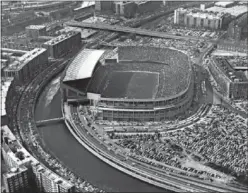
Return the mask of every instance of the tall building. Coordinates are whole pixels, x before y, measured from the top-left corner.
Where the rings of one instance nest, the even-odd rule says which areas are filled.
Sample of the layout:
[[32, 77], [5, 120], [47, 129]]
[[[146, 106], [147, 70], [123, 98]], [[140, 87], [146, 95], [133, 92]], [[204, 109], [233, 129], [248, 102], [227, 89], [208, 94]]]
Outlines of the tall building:
[[62, 57], [73, 49], [73, 48], [78, 47], [81, 45], [81, 33], [76, 31], [71, 31], [69, 32], [61, 35], [48, 41], [43, 44], [43, 47], [47, 49], [48, 51], [49, 57], [56, 58]]
[[41, 192], [69, 192], [75, 192], [75, 187], [69, 182], [64, 180], [60, 177], [51, 171], [44, 167], [39, 163], [32, 163], [32, 167], [35, 178], [36, 178], [38, 187]]
[[[26, 181], [21, 180], [22, 178], [29, 181], [29, 187], [36, 188], [42, 192], [75, 192], [75, 187], [73, 184], [54, 173], [36, 160], [16, 139], [15, 137], [8, 127], [8, 126], [1, 127], [2, 137], [2, 152], [3, 158], [6, 164], [10, 168], [19, 168], [12, 171], [13, 174], [6, 176], [11, 179], [6, 182], [10, 188], [16, 190], [15, 186], [16, 187], [21, 187], [27, 184]], [[18, 184], [13, 184], [13, 183], [9, 181], [14, 181]], [[36, 190], [32, 192], [37, 192]]]
[[6, 190], [6, 192], [13, 193], [26, 193], [30, 192], [31, 193], [30, 187], [30, 183], [29, 178], [30, 178], [29, 173], [27, 168], [23, 167], [20, 167], [16, 168], [11, 168], [9, 172], [3, 174], [3, 183]]
[[179, 8], [174, 11], [174, 24], [190, 27], [203, 28], [218, 29], [222, 28], [222, 24], [225, 14], [223, 13], [217, 13], [209, 12], [204, 10], [196, 9], [189, 9]]

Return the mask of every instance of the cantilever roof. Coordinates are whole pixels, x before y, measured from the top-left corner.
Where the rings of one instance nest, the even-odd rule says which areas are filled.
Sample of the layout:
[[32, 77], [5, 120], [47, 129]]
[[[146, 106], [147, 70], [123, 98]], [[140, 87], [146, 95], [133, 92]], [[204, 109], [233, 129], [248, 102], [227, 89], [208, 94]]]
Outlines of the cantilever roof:
[[65, 81], [69, 81], [82, 79], [89, 78], [91, 77], [95, 67], [98, 61], [101, 57], [105, 51], [103, 50], [96, 50], [90, 49], [86, 49], [82, 51], [73, 59], [73, 60], [67, 70], [66, 73], [64, 80]]

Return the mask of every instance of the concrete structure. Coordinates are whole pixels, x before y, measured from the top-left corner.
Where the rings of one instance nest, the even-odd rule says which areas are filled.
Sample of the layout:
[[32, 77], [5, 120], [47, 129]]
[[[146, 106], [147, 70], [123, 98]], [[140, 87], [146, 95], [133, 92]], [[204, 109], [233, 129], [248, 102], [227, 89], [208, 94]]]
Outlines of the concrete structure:
[[61, 35], [48, 41], [43, 44], [43, 47], [47, 49], [48, 51], [49, 57], [56, 58], [62, 57], [75, 47], [79, 47], [81, 44], [81, 35], [79, 32], [71, 31], [69, 32]]
[[[104, 67], [97, 62], [101, 55], [100, 51], [91, 51], [87, 50], [80, 53], [68, 67], [63, 74], [64, 78], [61, 87], [62, 96], [65, 101], [70, 102], [88, 103], [93, 109], [95, 118], [102, 120], [131, 121], [160, 121], [170, 117], [175, 116], [186, 110], [191, 104], [193, 96], [194, 78], [190, 63], [188, 71], [184, 71], [185, 75], [185, 85], [179, 88], [183, 89], [178, 93], [174, 95], [163, 96], [158, 98], [122, 98], [104, 96], [102, 92], [94, 88], [103, 88], [106, 80], [106, 75], [115, 69], [119, 71], [128, 68], [128, 64], [137, 70], [142, 71], [142, 66], [138, 67], [136, 62], [128, 61], [128, 63], [120, 57], [110, 64], [105, 63]], [[159, 86], [162, 90], [157, 92], [163, 92], [163, 87], [167, 88], [167, 86], [163, 86]], [[189, 63], [188, 59], [185, 60], [184, 63]], [[152, 68], [157, 62], [151, 64]], [[161, 73], [161, 80], [163, 80], [163, 76]], [[136, 54], [135, 49], [132, 54]], [[92, 60], [91, 57], [88, 55], [92, 55]]]
[[26, 32], [26, 36], [32, 39], [38, 39], [39, 36], [46, 36], [46, 26], [42, 25], [31, 25], [29, 26], [28, 26], [25, 28]]
[[221, 91], [224, 96], [228, 98], [235, 99], [248, 99], [248, 80], [244, 73], [236, 71], [228, 62], [227, 60], [213, 56], [208, 64], [208, 68], [213, 77], [220, 88]]
[[18, 167], [20, 168], [11, 168], [8, 172], [3, 174], [3, 182], [5, 189], [6, 187], [6, 192], [11, 193], [25, 193], [30, 192], [30, 184], [29, 180], [30, 176], [27, 168], [23, 167]]
[[[13, 168], [13, 167], [18, 168], [23, 168], [28, 170], [28, 178], [32, 181], [33, 179], [35, 184], [40, 192], [75, 192], [75, 186], [68, 181], [62, 178], [47, 168], [33, 157], [20, 143], [13, 134], [7, 126], [1, 127], [2, 137], [3, 144], [1, 149], [2, 149], [3, 158], [8, 167]], [[26, 171], [25, 169], [20, 171]]]
[[27, 52], [23, 55], [12, 62], [3, 70], [4, 72], [3, 76], [7, 78], [12, 77], [16, 77], [20, 82], [24, 82], [37, 74], [41, 68], [42, 69], [44, 66], [42, 65], [48, 65], [48, 54], [46, 49], [42, 48], [36, 48], [32, 50], [28, 52]]
[[191, 27], [204, 28], [216, 29], [220, 29], [222, 28], [222, 24], [225, 14], [221, 13], [212, 13], [207, 11], [203, 11], [199, 9], [189, 9], [179, 8], [174, 11], [174, 24]]

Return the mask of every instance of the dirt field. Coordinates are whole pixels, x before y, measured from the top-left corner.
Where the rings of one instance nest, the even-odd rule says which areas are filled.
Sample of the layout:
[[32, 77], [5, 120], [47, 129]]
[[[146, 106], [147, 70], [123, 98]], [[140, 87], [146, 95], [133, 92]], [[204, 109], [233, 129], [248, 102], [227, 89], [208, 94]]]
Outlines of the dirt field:
[[102, 95], [105, 97], [118, 98], [132, 98], [141, 99], [154, 98], [157, 92], [158, 85], [159, 75], [158, 73], [138, 72], [131, 71], [119, 72], [116, 71], [110, 74], [109, 75], [108, 80], [105, 85], [103, 89]]

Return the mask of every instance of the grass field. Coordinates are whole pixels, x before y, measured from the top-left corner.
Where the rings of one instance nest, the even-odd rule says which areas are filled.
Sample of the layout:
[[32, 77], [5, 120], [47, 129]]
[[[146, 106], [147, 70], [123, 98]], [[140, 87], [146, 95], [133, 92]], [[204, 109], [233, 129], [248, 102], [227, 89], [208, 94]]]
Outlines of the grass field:
[[109, 74], [106, 82], [101, 93], [103, 97], [112, 98], [117, 98], [142, 99], [155, 98], [157, 92], [159, 81], [159, 74], [157, 73], [143, 72], [132, 71], [128, 71], [122, 72], [115, 71]]

